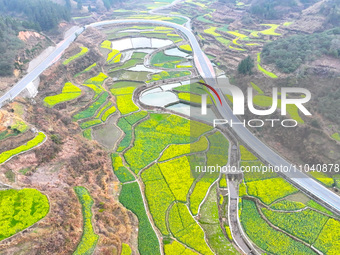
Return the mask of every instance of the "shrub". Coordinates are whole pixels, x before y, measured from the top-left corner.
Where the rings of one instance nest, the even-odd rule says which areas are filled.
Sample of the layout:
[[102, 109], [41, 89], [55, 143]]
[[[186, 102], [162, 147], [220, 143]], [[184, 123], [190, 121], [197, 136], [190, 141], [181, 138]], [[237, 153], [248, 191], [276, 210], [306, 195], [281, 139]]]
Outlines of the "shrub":
[[240, 74], [251, 75], [252, 73], [252, 69], [254, 66], [253, 59], [249, 56], [247, 57], [241, 61], [239, 65], [238, 66], [238, 71]]

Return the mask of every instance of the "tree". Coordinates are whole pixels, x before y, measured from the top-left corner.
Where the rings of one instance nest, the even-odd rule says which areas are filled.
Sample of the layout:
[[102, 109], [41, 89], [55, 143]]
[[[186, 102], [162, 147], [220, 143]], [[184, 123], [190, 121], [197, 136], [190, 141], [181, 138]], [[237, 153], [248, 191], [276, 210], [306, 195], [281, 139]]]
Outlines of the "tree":
[[83, 5], [82, 4], [82, 0], [78, 0], [77, 3], [77, 7], [80, 11], [82, 9]]
[[252, 68], [254, 67], [254, 63], [253, 59], [249, 56], [247, 57], [241, 61], [239, 65], [238, 66], [238, 72], [241, 74], [246, 74], [244, 75], [250, 74], [248, 75], [252, 74]]
[[70, 10], [71, 8], [71, 4], [70, 0], [65, 0], [65, 4], [66, 8]]

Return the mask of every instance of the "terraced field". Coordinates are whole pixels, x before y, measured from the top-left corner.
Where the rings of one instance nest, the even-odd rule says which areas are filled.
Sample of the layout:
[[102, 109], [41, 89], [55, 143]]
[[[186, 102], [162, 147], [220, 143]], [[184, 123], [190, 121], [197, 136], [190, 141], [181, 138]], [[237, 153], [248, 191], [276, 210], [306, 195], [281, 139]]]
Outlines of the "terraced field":
[[86, 254], [92, 254], [96, 246], [96, 244], [98, 240], [98, 236], [94, 231], [94, 229], [92, 223], [92, 213], [91, 209], [94, 202], [89, 193], [87, 189], [84, 187], [77, 186], [74, 189], [82, 206], [83, 222], [83, 233], [80, 241], [77, 247], [77, 248], [73, 254], [75, 255]]
[[1, 223], [0, 228], [0, 241], [13, 235], [18, 233], [34, 224], [45, 217], [49, 211], [49, 202], [46, 196], [41, 193], [35, 189], [24, 189], [18, 190], [11, 189], [7, 190], [0, 190], [0, 205], [1, 203], [0, 212], [0, 219]]
[[[245, 173], [245, 182], [240, 187], [239, 196], [242, 197], [240, 205], [241, 216], [240, 217], [243, 228], [251, 240], [262, 249], [268, 252], [280, 254], [288, 254], [293, 251], [303, 254], [317, 254], [308, 245], [312, 245], [318, 249], [327, 250], [326, 254], [331, 254], [334, 250], [338, 249], [338, 245], [330, 236], [327, 241], [324, 233], [329, 232], [331, 227], [334, 231], [338, 231], [340, 220], [331, 218], [333, 214], [311, 199], [307, 203], [298, 201], [302, 193], [281, 178], [275, 173], [257, 173]], [[262, 163], [250, 152], [245, 147], [241, 146], [241, 165], [245, 167], [260, 166]], [[294, 239], [284, 233], [291, 235], [298, 239]], [[275, 227], [281, 229], [283, 233], [274, 228]], [[249, 197], [255, 198], [255, 200], [249, 200]], [[329, 221], [329, 226], [326, 225]]]
[[[133, 95], [140, 86], [165, 83], [167, 79], [178, 78], [185, 80], [193, 74], [191, 65], [181, 65], [189, 59], [183, 57], [166, 55], [163, 50], [151, 56], [151, 65], [163, 71], [158, 72], [126, 70], [144, 64], [147, 52], [134, 52], [129, 55], [128, 51], [114, 49], [110, 40], [125, 36], [127, 32], [118, 35], [118, 31], [128, 28], [115, 28], [103, 31], [108, 37], [98, 45], [98, 50], [104, 55], [103, 66], [93, 63], [75, 75], [60, 89], [61, 93], [43, 98], [44, 106], [51, 108], [61, 103], [71, 106], [74, 130], [80, 133], [79, 139], [96, 140], [95, 131], [101, 125], [107, 125], [120, 131], [114, 148], [105, 150], [110, 157], [115, 180], [115, 190], [119, 196], [119, 202], [138, 218], [138, 251], [140, 255], [160, 254], [238, 254], [232, 243], [231, 227], [225, 219], [222, 224], [219, 215], [227, 209], [228, 195], [219, 193], [219, 187], [226, 190], [228, 181], [217, 173], [197, 172], [197, 165], [227, 165], [229, 156], [229, 142], [225, 136], [211, 126], [177, 115], [150, 109], [144, 111]], [[338, 243], [340, 228], [339, 220], [330, 212], [314, 201], [294, 201], [292, 197], [301, 193], [296, 188], [275, 173], [245, 173], [244, 180], [239, 186], [241, 224], [249, 238], [265, 252], [276, 254], [316, 254], [310, 245], [327, 254], [335, 254], [340, 248]], [[48, 199], [38, 191], [0, 191], [0, 202], [7, 205], [11, 211], [17, 210], [18, 203], [23, 203], [22, 219], [9, 222], [8, 218], [14, 218], [8, 211], [3, 210], [4, 225], [0, 227], [0, 241], [28, 227], [43, 218], [49, 211]], [[199, 15], [197, 19], [207, 24], [203, 36], [212, 36], [227, 49], [240, 53], [248, 51], [247, 46], [258, 46], [255, 42], [247, 43], [256, 36], [280, 36], [276, 31], [280, 25], [262, 24], [270, 29], [248, 32], [242, 30], [229, 31], [228, 26], [212, 25], [209, 14]], [[81, 205], [83, 218], [83, 233], [74, 254], [92, 254], [98, 243], [105, 242], [99, 238], [102, 226], [96, 225], [92, 210], [94, 202], [88, 190], [82, 186], [75, 186], [74, 190]], [[164, 27], [133, 27], [141, 31], [132, 33], [151, 38], [169, 39], [176, 43], [183, 40], [174, 30]], [[175, 90], [180, 100], [198, 104], [206, 91], [198, 84], [177, 86]], [[24, 145], [0, 154], [0, 164], [14, 156], [40, 145], [46, 138], [43, 132]], [[262, 162], [245, 147], [240, 145], [241, 166], [249, 168], [263, 166]], [[262, 107], [272, 106], [272, 98], [265, 96], [260, 86], [250, 83], [257, 93], [254, 98], [255, 105]], [[185, 22], [183, 18], [136, 14], [129, 18], [167, 20], [181, 24]], [[82, 46], [81, 52], [65, 60], [63, 64], [75, 63], [90, 50]], [[335, 180], [320, 174], [313, 176], [330, 187], [336, 185]], [[258, 54], [258, 69], [270, 78], [278, 78], [274, 74], [262, 68], [260, 54]], [[288, 108], [288, 115], [303, 124], [296, 108]], [[175, 47], [191, 55], [192, 49], [186, 41]], [[132, 254], [131, 245], [119, 242], [123, 254]], [[206, 8], [206, 3], [187, 1], [187, 4]], [[14, 127], [22, 133], [28, 127], [19, 123]], [[156, 2], [147, 7], [151, 9], [165, 4]], [[8, 133], [0, 134], [0, 140], [7, 138]], [[214, 103], [209, 97], [208, 104]]]

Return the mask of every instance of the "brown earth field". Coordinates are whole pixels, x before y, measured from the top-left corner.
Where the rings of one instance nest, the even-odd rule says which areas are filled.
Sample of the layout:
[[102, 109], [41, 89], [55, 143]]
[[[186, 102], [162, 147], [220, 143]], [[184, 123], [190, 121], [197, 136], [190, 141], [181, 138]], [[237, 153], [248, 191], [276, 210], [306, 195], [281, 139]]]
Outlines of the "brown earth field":
[[[33, 104], [28, 100], [17, 99], [25, 105], [25, 120], [37, 129], [43, 131], [49, 138], [53, 135], [59, 139], [56, 143], [49, 139], [42, 145], [31, 151], [15, 157], [6, 163], [0, 166], [0, 182], [9, 183], [4, 174], [7, 170], [13, 170], [16, 176], [15, 182], [11, 184], [13, 188], [36, 188], [48, 197], [50, 204], [50, 211], [46, 217], [31, 227], [5, 240], [0, 243], [0, 254], [71, 254], [76, 248], [83, 232], [83, 220], [80, 203], [73, 189], [76, 186], [83, 186], [87, 188], [94, 201], [92, 208], [93, 214], [93, 226], [95, 231], [100, 237], [94, 254], [119, 254], [123, 243], [128, 243], [133, 250], [137, 250], [137, 234], [135, 230], [138, 226], [138, 219], [118, 202], [119, 188], [119, 182], [113, 173], [108, 151], [104, 150], [96, 141], [90, 141], [81, 136], [81, 130], [77, 123], [72, 121], [72, 113], [75, 109], [79, 109], [84, 105], [89, 93], [85, 93], [71, 104], [62, 104], [56, 108], [51, 109], [43, 106], [43, 98], [62, 89], [64, 83], [77, 73], [94, 62], [104, 58], [96, 48], [102, 37], [97, 31], [90, 31], [78, 38], [77, 42], [69, 48], [65, 55], [65, 59], [79, 49], [79, 45], [87, 47], [94, 53], [89, 54], [80, 61], [76, 61], [66, 67], [60, 62], [50, 68], [41, 76], [40, 91]], [[19, 137], [11, 137], [6, 139], [7, 143], [19, 143]], [[10, 112], [13, 107], [10, 103], [4, 109]], [[23, 169], [29, 169], [25, 174], [21, 173]], [[83, 75], [93, 76], [92, 72]]]

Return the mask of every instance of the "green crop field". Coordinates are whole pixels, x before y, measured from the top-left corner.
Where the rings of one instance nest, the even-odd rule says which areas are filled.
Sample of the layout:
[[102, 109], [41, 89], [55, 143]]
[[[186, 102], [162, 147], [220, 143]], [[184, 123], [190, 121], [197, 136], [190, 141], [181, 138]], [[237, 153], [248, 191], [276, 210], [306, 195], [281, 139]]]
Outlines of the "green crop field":
[[49, 211], [49, 202], [46, 196], [41, 193], [35, 189], [23, 189], [19, 190], [10, 189], [6, 190], [0, 190], [0, 206], [0, 241], [9, 237], [21, 231], [37, 222], [46, 216]]
[[130, 145], [132, 137], [132, 128], [128, 121], [123, 117], [124, 118], [120, 118], [117, 124], [118, 127], [125, 133], [124, 137], [120, 143], [117, 149], [117, 152], [120, 152], [127, 148]]
[[[216, 184], [211, 189], [205, 201], [201, 207], [200, 212], [200, 217], [199, 222], [205, 232], [207, 240], [210, 246], [215, 253], [215, 254], [222, 255], [226, 254], [231, 255], [240, 254], [234, 247], [230, 242], [224, 235], [220, 225], [217, 203]], [[230, 235], [230, 230], [226, 233]], [[229, 239], [232, 240], [232, 238]]]
[[209, 254], [213, 254], [209, 247], [206, 243], [204, 237], [204, 232], [191, 216], [188, 209], [185, 204], [181, 203], [177, 203], [172, 206], [169, 216], [169, 221], [170, 229], [173, 234], [179, 241], [183, 243], [204, 255]]
[[323, 212], [332, 216], [334, 214], [328, 210], [313, 200], [309, 200], [307, 203], [307, 206], [311, 208], [313, 208], [321, 212]]
[[103, 112], [107, 110], [111, 105], [112, 107], [112, 101], [111, 103], [110, 101], [106, 103], [98, 112], [95, 117], [95, 118], [99, 118], [102, 114]]
[[137, 65], [138, 64], [142, 63], [143, 61], [138, 59], [134, 59], [132, 58], [124, 62], [124, 64], [109, 70], [109, 72], [112, 72], [124, 69], [128, 69]]
[[117, 107], [114, 106], [110, 107], [110, 108], [106, 110], [102, 116], [101, 120], [104, 122], [106, 121], [108, 117], [112, 115], [112, 114], [116, 112], [116, 108]]
[[184, 51], [187, 52], [192, 52], [192, 49], [190, 45], [188, 44], [184, 44], [186, 45], [181, 45], [180, 44], [179, 49]]
[[265, 35], [267, 35], [280, 36], [281, 34], [275, 32], [275, 31], [279, 26], [280, 25], [272, 24], [260, 24], [263, 26], [269, 26], [270, 28], [266, 30], [265, 30], [258, 32], [261, 33]]
[[208, 147], [208, 142], [206, 138], [207, 137], [202, 136], [199, 141], [196, 142], [191, 144], [175, 144], [171, 145], [164, 151], [162, 156], [159, 160], [159, 161], [163, 161], [180, 156], [187, 154], [192, 153], [200, 152], [206, 150]]
[[135, 179], [134, 177], [123, 164], [121, 157], [116, 153], [112, 153], [114, 154], [111, 154], [111, 157], [113, 169], [115, 174], [121, 183], [129, 182], [130, 181], [134, 181]]
[[86, 129], [93, 126], [97, 125], [102, 124], [102, 121], [99, 119], [92, 119], [94, 120], [90, 120], [80, 123], [80, 127], [83, 129]]
[[37, 136], [25, 144], [18, 147], [14, 149], [6, 151], [0, 154], [0, 164], [1, 164], [13, 157], [19, 154], [29, 150], [39, 145], [45, 140], [46, 136], [44, 133], [40, 132], [39, 132]]
[[79, 73], [77, 73], [74, 77], [76, 78], [82, 74], [83, 74], [90, 71], [91, 70], [93, 70], [91, 69], [97, 66], [97, 64], [95, 63], [91, 65]]
[[340, 247], [340, 221], [330, 218], [324, 226], [318, 238], [314, 244], [315, 247], [325, 254], [333, 254], [335, 255], [339, 253]]
[[[203, 133], [211, 129], [209, 126], [193, 121], [189, 122], [188, 120], [175, 115], [161, 114], [150, 114], [150, 119], [147, 120], [138, 125], [135, 129], [135, 141], [134, 146], [123, 155], [133, 171], [137, 172], [151, 162], [156, 159], [163, 149], [169, 144], [179, 144], [190, 143], [190, 135], [196, 138]], [[197, 127], [197, 133], [190, 132], [194, 125]]]
[[[261, 95], [255, 95], [253, 98], [253, 103], [258, 106], [263, 107], [271, 107], [273, 103], [273, 101], [272, 97]], [[286, 108], [287, 112], [291, 117], [291, 118], [295, 120], [299, 123], [304, 123], [304, 120], [299, 116], [299, 112], [297, 107], [296, 105], [288, 104]], [[277, 103], [277, 107], [280, 108], [281, 108], [281, 99], [278, 99]]]
[[257, 157], [253, 155], [250, 151], [247, 150], [244, 146], [240, 145], [240, 149], [241, 159], [243, 161], [253, 161], [257, 160]]
[[136, 106], [132, 100], [132, 94], [127, 94], [125, 95], [121, 95], [117, 96], [117, 107], [119, 111], [120, 111], [122, 115], [128, 114], [139, 110], [140, 109]]
[[89, 79], [84, 82], [83, 85], [88, 87], [92, 89], [95, 93], [95, 95], [93, 99], [95, 99], [105, 90], [102, 86], [102, 85], [107, 78], [109, 77], [105, 75], [105, 74], [101, 72], [96, 76]]
[[137, 87], [141, 85], [142, 85], [142, 83], [135, 81], [117, 81], [113, 84], [112, 88], [130, 87]]
[[123, 184], [121, 192], [119, 196], [119, 200], [125, 207], [133, 212], [137, 217], [139, 222], [138, 241], [138, 247], [140, 255], [151, 255], [149, 254], [155, 255], [160, 254], [159, 242], [155, 233], [150, 223], [144, 207], [142, 196], [139, 187], [138, 183], [134, 182], [134, 183]]
[[92, 129], [88, 128], [90, 129], [87, 129], [83, 131], [83, 135], [86, 139], [91, 140], [92, 140]]
[[90, 195], [88, 191], [85, 187], [77, 186], [78, 187], [74, 187], [75, 192], [77, 195], [79, 200], [82, 205], [83, 223], [83, 233], [80, 241], [73, 255], [91, 255], [93, 252], [96, 246], [99, 237], [98, 236], [94, 231], [92, 224], [92, 206], [94, 202]]
[[44, 98], [44, 102], [45, 106], [50, 107], [50, 108], [56, 105], [57, 104], [75, 99], [81, 95], [81, 90], [76, 86], [69, 82], [67, 84], [66, 82], [62, 90], [62, 93], [54, 96], [49, 96]]
[[287, 200], [282, 200], [273, 204], [270, 208], [274, 210], [289, 211], [293, 211], [301, 209], [306, 207], [306, 205], [300, 202], [291, 201]]
[[263, 208], [262, 211], [268, 220], [276, 226], [301, 239], [308, 243], [313, 244], [328, 219], [328, 217], [321, 214], [310, 209], [297, 212], [281, 212], [273, 211]]
[[128, 124], [133, 125], [139, 121], [147, 116], [149, 114], [145, 111], [138, 111], [140, 112], [136, 112], [129, 115], [124, 118], [130, 123]]
[[182, 244], [176, 241], [173, 241], [169, 244], [165, 244], [164, 247], [164, 251], [166, 255], [179, 255], [177, 254], [186, 255], [197, 255], [197, 253], [193, 251], [188, 248], [187, 248]]
[[257, 56], [257, 65], [258, 69], [266, 75], [270, 77], [270, 78], [274, 78], [274, 79], [278, 78], [277, 75], [266, 70], [260, 65], [261, 61], [261, 53], [258, 53]]
[[207, 154], [207, 165], [210, 166], [216, 166], [214, 165], [224, 166], [227, 164], [228, 160], [228, 156], [229, 142], [225, 137], [223, 134], [218, 131], [219, 132], [216, 132], [212, 135], [208, 136], [208, 139], [210, 143], [210, 148]]
[[180, 86], [174, 88], [175, 91], [184, 92], [188, 92], [194, 94], [205, 94], [208, 92], [204, 89], [206, 88], [202, 86], [197, 83], [193, 83], [193, 84], [184, 85]]
[[74, 60], [82, 56], [83, 55], [84, 55], [88, 52], [88, 48], [84, 47], [80, 47], [81, 49], [81, 51], [75, 55], [69, 58], [63, 62], [63, 65], [67, 65], [68, 64]]
[[262, 249], [272, 254], [297, 254], [301, 255], [308, 254], [315, 254], [310, 248], [282, 233], [273, 229], [262, 219], [257, 210], [255, 203], [251, 201], [243, 199], [242, 204], [241, 223], [246, 233], [251, 240]]
[[236, 31], [227, 31], [227, 33], [228, 33], [235, 36], [236, 37], [241, 39], [242, 40], [247, 38], [248, 36], [243, 34]]
[[[252, 196], [258, 197], [261, 201], [267, 204], [269, 204], [277, 200], [278, 199], [297, 192], [298, 190], [290, 184], [283, 179], [281, 178], [269, 178], [271, 179], [267, 179], [256, 181], [248, 182], [247, 184], [248, 190], [248, 194]], [[279, 189], [277, 188], [280, 187]]]
[[203, 177], [196, 183], [192, 193], [191, 193], [189, 198], [190, 200], [190, 209], [193, 215], [197, 215], [199, 206], [202, 202], [206, 195], [209, 188], [215, 180], [215, 178]]
[[124, 243], [122, 243], [122, 250], [121, 255], [131, 255], [132, 253], [132, 251], [129, 245]]
[[216, 37], [217, 41], [218, 41], [223, 44], [223, 45], [227, 47], [228, 45], [229, 47], [230, 42], [231, 41], [223, 37], [219, 36], [220, 37]]
[[[150, 62], [152, 65], [159, 66], [159, 64], [161, 64], [175, 62], [177, 62], [172, 65], [178, 63], [186, 61], [186, 59], [182, 57], [174, 56], [172, 56], [164, 54], [164, 51], [160, 51], [153, 55], [152, 56]], [[169, 68], [174, 68], [172, 67], [166, 67]]]
[[205, 18], [203, 17], [205, 16], [198, 16], [196, 19], [199, 21], [206, 23], [213, 24], [214, 22]]
[[340, 137], [339, 133], [333, 133], [335, 134], [331, 134], [333, 135], [331, 136], [334, 140], [339, 141], [340, 141]]
[[[145, 193], [148, 203], [151, 214], [157, 227], [164, 236], [169, 234], [168, 230], [166, 226], [166, 213], [170, 204], [176, 200], [170, 189], [158, 165], [153, 165], [153, 166], [145, 170], [141, 175], [143, 181], [145, 185]], [[180, 187], [183, 193], [188, 191], [188, 187]]]
[[[182, 93], [178, 93], [178, 98], [181, 100], [188, 102], [199, 104], [201, 104], [202, 100], [201, 96], [199, 95], [189, 93], [181, 92]], [[212, 101], [210, 97], [207, 97], [207, 104], [210, 105], [212, 104]]]
[[221, 36], [221, 34], [215, 32], [217, 28], [218, 27], [209, 27], [209, 28], [204, 30], [205, 33], [216, 37], [219, 36]]
[[108, 92], [104, 92], [98, 99], [84, 110], [74, 115], [73, 117], [75, 120], [79, 120], [89, 118], [94, 116], [96, 112], [104, 103], [107, 99], [109, 95]]

